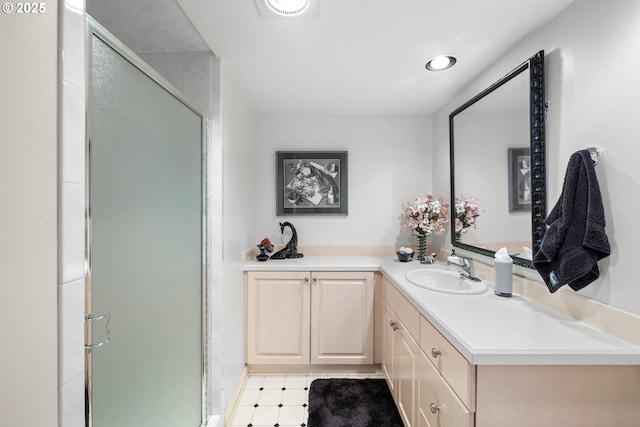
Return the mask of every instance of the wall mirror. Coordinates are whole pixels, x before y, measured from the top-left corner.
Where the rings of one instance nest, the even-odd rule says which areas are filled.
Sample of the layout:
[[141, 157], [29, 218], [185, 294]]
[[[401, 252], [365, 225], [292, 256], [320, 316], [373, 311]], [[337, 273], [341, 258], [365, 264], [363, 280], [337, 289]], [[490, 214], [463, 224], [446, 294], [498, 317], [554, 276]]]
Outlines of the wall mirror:
[[[543, 221], [546, 215], [544, 70], [544, 51], [540, 51], [502, 78], [452, 112], [449, 117], [450, 141], [451, 200], [451, 239], [453, 246], [493, 257], [500, 248], [505, 246], [516, 264], [532, 268], [531, 256], [538, 251], [545, 228]], [[456, 227], [457, 210], [454, 202], [463, 198], [476, 199], [479, 206], [479, 214], [474, 225], [460, 230], [460, 221]]]

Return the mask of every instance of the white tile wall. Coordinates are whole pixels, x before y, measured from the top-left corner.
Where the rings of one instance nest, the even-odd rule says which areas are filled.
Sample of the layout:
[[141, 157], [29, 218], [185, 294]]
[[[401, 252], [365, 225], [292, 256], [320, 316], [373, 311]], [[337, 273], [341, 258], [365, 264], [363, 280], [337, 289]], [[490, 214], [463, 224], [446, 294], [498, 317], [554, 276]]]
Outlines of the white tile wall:
[[84, 0], [65, 0], [65, 7], [61, 10], [62, 16], [62, 71], [63, 81], [74, 85], [84, 91], [85, 87], [85, 18], [84, 11], [85, 9]]
[[[85, 127], [83, 122], [85, 105], [85, 96], [84, 81], [82, 87], [65, 81], [62, 82], [62, 115], [63, 119], [61, 124], [62, 132], [62, 143], [60, 147], [60, 171], [61, 181], [67, 183], [83, 183], [85, 172], [85, 150], [84, 146], [85, 134]], [[75, 119], [68, 120], [64, 120], [65, 117], [70, 117]]]
[[208, 348], [209, 354], [209, 368], [208, 401], [210, 414], [218, 415], [223, 413], [222, 402], [222, 346], [221, 313], [222, 295], [221, 288], [223, 263], [222, 258], [222, 242], [223, 238], [222, 219], [222, 149], [220, 127], [220, 75], [219, 70], [220, 62], [218, 58], [211, 57], [210, 91], [212, 95], [208, 112], [209, 118], [208, 128], [209, 132], [208, 151], [208, 217], [208, 276], [209, 328], [211, 335]]
[[208, 52], [184, 52], [182, 57], [184, 70], [182, 91], [189, 96], [190, 100], [196, 108], [200, 109], [203, 113], [211, 115], [212, 111], [212, 63], [213, 55]]
[[167, 80], [178, 89], [182, 91], [183, 74], [182, 53], [180, 52], [136, 52], [138, 56], [142, 59]]
[[59, 427], [85, 427], [85, 405], [84, 387], [85, 379], [82, 372], [65, 384], [62, 389], [62, 394], [59, 407]]
[[60, 186], [60, 244], [60, 273], [59, 284], [63, 285], [84, 277], [84, 222], [85, 186], [81, 183], [77, 183], [63, 182]]
[[210, 52], [136, 52], [136, 54], [180, 91], [187, 96], [187, 101], [202, 113], [214, 117], [217, 115], [212, 103], [214, 98], [213, 90], [214, 86], [212, 80], [215, 75], [214, 62], [218, 59]]
[[59, 361], [60, 368], [59, 380], [61, 384], [66, 384], [82, 373], [82, 367], [84, 363], [84, 352], [83, 348], [84, 344], [84, 282], [82, 279], [60, 286], [59, 305], [60, 326], [59, 339], [60, 346], [59, 349], [60, 356]]
[[60, 11], [62, 40], [61, 53], [62, 66], [61, 97], [61, 114], [59, 150], [59, 254], [59, 426], [64, 427], [80, 427], [84, 426], [84, 290], [84, 275], [85, 141], [85, 21], [83, 0], [66, 0]]

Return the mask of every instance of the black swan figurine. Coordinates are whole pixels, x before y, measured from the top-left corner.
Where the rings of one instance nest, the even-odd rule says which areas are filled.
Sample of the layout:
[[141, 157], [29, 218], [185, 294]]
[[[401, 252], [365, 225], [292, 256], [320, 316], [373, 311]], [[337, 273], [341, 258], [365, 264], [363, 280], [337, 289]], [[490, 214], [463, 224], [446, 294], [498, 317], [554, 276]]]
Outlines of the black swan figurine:
[[291, 223], [287, 222], [280, 222], [281, 233], [284, 234], [284, 228], [288, 226], [292, 232], [292, 237], [289, 241], [284, 248], [275, 253], [271, 257], [271, 259], [279, 259], [298, 258], [302, 258], [304, 255], [301, 253], [297, 252], [297, 233], [295, 227]]

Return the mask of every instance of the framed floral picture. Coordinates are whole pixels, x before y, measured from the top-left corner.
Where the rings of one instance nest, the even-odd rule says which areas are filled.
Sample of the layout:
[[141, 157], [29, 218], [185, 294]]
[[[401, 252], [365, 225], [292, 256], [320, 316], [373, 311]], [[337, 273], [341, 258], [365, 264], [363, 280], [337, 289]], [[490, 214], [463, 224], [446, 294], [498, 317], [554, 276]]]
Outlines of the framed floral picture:
[[277, 151], [276, 156], [276, 207], [278, 216], [291, 215], [348, 215], [348, 167], [347, 163], [348, 155], [347, 151]]

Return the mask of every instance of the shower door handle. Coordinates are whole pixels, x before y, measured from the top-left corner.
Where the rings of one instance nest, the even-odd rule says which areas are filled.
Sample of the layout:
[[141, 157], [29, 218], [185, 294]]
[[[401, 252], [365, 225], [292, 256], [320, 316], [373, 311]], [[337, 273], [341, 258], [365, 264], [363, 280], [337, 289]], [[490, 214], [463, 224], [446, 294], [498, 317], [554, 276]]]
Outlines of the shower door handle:
[[111, 314], [107, 313], [99, 316], [86, 315], [85, 322], [91, 323], [102, 320], [106, 319], [105, 330], [106, 336], [105, 340], [97, 343], [89, 344], [85, 344], [85, 350], [90, 351], [100, 347], [110, 342], [111, 341], [110, 332], [110, 318]]

